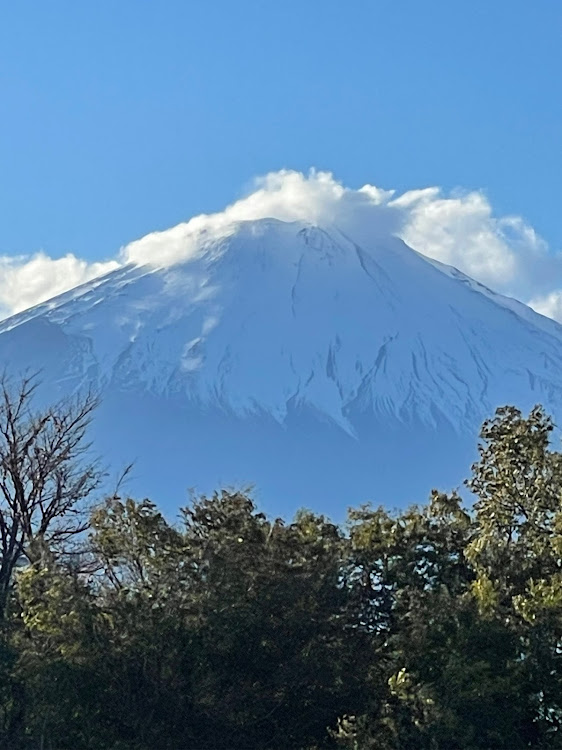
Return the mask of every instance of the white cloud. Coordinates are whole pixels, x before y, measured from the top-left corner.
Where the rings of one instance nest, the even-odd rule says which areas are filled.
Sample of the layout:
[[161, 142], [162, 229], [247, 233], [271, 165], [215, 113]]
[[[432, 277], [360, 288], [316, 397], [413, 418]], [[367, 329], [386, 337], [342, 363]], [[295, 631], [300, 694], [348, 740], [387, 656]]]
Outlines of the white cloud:
[[437, 187], [423, 190], [410, 191], [393, 200], [392, 204], [404, 210], [404, 222], [401, 237], [412, 247], [426, 255], [458, 268], [470, 276], [500, 292], [528, 301], [529, 297], [547, 289], [556, 268], [562, 271], [562, 257], [549, 254], [547, 243], [519, 216], [495, 217], [487, 197], [481, 192], [460, 193], [445, 197]]
[[460, 193], [445, 197], [437, 187], [423, 190], [409, 191], [391, 202], [405, 210], [405, 220], [400, 235], [412, 247], [428, 256], [454, 266], [494, 290], [522, 301], [543, 315], [562, 322], [562, 291], [552, 287], [556, 280], [562, 280], [562, 253], [551, 253], [547, 244], [520, 216], [496, 217], [489, 201], [482, 192]]
[[119, 263], [114, 261], [89, 263], [70, 254], [58, 259], [54, 259], [41, 252], [31, 256], [18, 256], [12, 257], [0, 256], [0, 313], [4, 316], [16, 313], [66, 291], [118, 267]]
[[493, 219], [490, 205], [481, 193], [470, 193], [461, 197], [443, 197], [437, 188], [429, 188], [424, 190], [410, 191], [393, 201], [393, 205], [404, 211], [406, 221], [401, 234], [406, 243], [419, 251], [442, 262], [458, 267], [479, 279], [494, 283], [510, 283], [517, 275], [517, 257], [503, 236], [501, 221]]
[[562, 322], [562, 290], [555, 290], [544, 296], [531, 299], [528, 303], [535, 311], [547, 317], [553, 318], [555, 320]]
[[230, 233], [238, 221], [272, 218], [288, 221], [302, 220], [322, 224], [331, 223], [339, 226], [358, 241], [397, 234], [416, 250], [459, 269], [497, 291], [528, 301], [538, 311], [562, 321], [562, 291], [553, 288], [552, 281], [562, 270], [562, 256], [550, 253], [546, 244], [522, 218], [516, 216], [496, 217], [488, 198], [481, 192], [457, 192], [447, 196], [437, 187], [408, 191], [400, 195], [368, 184], [357, 190], [345, 187], [329, 173], [312, 170], [308, 175], [283, 169], [256, 180], [254, 190], [219, 213], [199, 216], [168, 230], [152, 233], [122, 248], [117, 260], [91, 265], [70, 254], [56, 261], [41, 253], [29, 258], [0, 258], [0, 310], [15, 312], [61, 292], [124, 263], [167, 265], [189, 258], [205, 244], [205, 240]]

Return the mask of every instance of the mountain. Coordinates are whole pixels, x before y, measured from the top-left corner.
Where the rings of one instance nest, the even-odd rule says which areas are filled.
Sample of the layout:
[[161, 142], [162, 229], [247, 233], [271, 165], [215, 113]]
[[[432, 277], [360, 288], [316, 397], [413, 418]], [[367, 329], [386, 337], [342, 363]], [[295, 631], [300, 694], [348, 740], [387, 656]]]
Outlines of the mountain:
[[96, 447], [115, 473], [132, 459], [136, 462], [128, 491], [149, 496], [171, 512], [185, 501], [188, 487], [207, 492], [222, 486], [256, 484], [256, 493], [268, 511], [287, 514], [303, 504], [341, 519], [346, 505], [368, 500], [389, 505], [425, 500], [432, 485], [450, 490], [466, 477], [475, 454], [478, 426], [500, 404], [513, 403], [527, 410], [539, 401], [556, 416], [562, 417], [562, 327], [512, 299], [501, 297], [454, 269], [425, 258], [394, 237], [352, 237], [335, 227], [269, 219], [234, 223], [218, 232], [199, 231], [189, 238], [191, 248], [185, 259], [167, 267], [128, 265], [0, 323], [0, 360], [12, 373], [28, 368], [42, 371], [42, 397], [52, 399], [92, 386], [99, 390], [103, 400], [92, 432]]

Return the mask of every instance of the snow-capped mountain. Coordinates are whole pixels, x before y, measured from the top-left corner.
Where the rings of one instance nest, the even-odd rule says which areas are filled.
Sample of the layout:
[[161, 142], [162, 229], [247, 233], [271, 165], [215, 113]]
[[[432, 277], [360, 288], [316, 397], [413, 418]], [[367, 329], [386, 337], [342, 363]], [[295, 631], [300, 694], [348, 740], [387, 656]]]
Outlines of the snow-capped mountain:
[[95, 446], [115, 472], [131, 460], [136, 460], [130, 492], [149, 496], [170, 510], [184, 503], [188, 486], [207, 492], [221, 486], [254, 484], [266, 509], [287, 514], [303, 504], [341, 518], [346, 505], [371, 500], [392, 505], [425, 500], [432, 485], [450, 489], [469, 473], [480, 422], [499, 405], [513, 402], [526, 410], [539, 401], [555, 415], [562, 416], [562, 327], [514, 300], [499, 296], [452, 268], [428, 260], [396, 238], [352, 238], [336, 227], [268, 219], [233, 223], [219, 233], [197, 232], [188, 259], [167, 267], [128, 265], [0, 323], [0, 361], [11, 371], [41, 368], [45, 397], [53, 398], [93, 385], [104, 399], [94, 429]]

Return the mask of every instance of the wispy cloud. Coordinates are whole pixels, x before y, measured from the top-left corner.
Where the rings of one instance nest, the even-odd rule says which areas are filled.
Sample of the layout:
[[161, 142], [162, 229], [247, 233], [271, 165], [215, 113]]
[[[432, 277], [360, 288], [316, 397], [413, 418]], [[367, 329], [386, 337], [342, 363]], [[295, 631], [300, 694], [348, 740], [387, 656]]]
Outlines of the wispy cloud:
[[556, 289], [555, 280], [562, 277], [562, 255], [550, 252], [546, 242], [519, 216], [496, 216], [486, 194], [476, 191], [458, 191], [448, 195], [436, 187], [408, 191], [402, 194], [368, 185], [355, 189], [345, 187], [329, 173], [312, 171], [307, 175], [294, 171], [282, 170], [258, 179], [251, 193], [218, 213], [199, 216], [165, 231], [152, 233], [122, 248], [115, 260], [99, 263], [88, 263], [72, 255], [54, 260], [42, 253], [26, 258], [0, 258], [0, 312], [8, 314], [40, 302], [125, 263], [168, 265], [185, 260], [197, 253], [208, 239], [229, 233], [239, 221], [274, 218], [285, 221], [303, 220], [313, 223], [338, 225], [359, 242], [378, 241], [389, 235], [398, 235], [416, 250], [440, 261], [454, 266], [497, 291], [510, 295], [530, 304], [538, 311], [562, 322], [562, 289]]

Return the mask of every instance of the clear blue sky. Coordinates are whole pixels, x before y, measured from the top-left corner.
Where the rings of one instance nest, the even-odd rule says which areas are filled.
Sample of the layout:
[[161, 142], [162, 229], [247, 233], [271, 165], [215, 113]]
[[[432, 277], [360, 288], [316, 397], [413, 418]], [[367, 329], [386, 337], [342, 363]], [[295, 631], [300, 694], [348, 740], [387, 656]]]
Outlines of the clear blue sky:
[[283, 167], [328, 169], [352, 188], [369, 181], [382, 187], [404, 189], [429, 186], [484, 188], [497, 212], [522, 214], [556, 250], [562, 249], [562, 0], [285, 0], [279, 3], [268, 0], [3, 0], [0, 15], [0, 254], [30, 253], [42, 248], [54, 256], [70, 251], [89, 259], [113, 255], [119, 246], [147, 232], [172, 225], [199, 212], [218, 210], [244, 192], [253, 176]]

